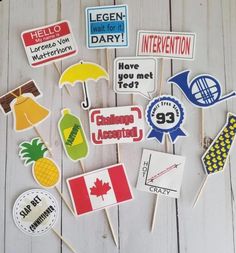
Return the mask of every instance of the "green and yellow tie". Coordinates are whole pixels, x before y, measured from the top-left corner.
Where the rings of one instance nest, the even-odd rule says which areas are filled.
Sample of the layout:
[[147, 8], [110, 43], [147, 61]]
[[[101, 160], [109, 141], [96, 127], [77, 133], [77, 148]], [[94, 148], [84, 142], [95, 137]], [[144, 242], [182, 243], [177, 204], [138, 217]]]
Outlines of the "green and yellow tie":
[[235, 138], [236, 132], [236, 115], [231, 114], [233, 113], [228, 113], [227, 117], [227, 121], [223, 128], [218, 135], [206, 152], [203, 156], [202, 159], [203, 165], [205, 169], [207, 174], [212, 174], [223, 170], [226, 164], [227, 159], [230, 153], [231, 147], [232, 149], [232, 144]]

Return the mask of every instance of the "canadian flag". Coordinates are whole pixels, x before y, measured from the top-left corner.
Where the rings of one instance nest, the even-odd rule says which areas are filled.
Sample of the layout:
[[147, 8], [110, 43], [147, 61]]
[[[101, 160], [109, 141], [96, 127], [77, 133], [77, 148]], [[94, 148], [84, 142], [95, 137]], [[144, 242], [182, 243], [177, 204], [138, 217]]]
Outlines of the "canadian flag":
[[98, 210], [124, 202], [133, 199], [131, 190], [126, 174], [125, 169], [123, 164], [117, 164], [115, 165], [104, 168], [88, 173], [67, 179], [67, 182], [73, 205], [75, 214], [79, 215]]

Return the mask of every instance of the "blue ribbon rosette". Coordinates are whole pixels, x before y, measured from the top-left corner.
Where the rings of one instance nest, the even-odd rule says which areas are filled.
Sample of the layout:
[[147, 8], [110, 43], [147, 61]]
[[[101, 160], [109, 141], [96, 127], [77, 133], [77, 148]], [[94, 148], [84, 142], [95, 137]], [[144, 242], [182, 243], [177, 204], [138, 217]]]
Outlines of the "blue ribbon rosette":
[[[164, 134], [168, 134], [172, 143], [175, 143], [178, 137], [182, 136], [186, 136], [186, 134], [181, 126], [184, 122], [184, 108], [180, 101], [176, 98], [172, 96], [162, 96], [160, 97], [155, 98], [147, 105], [146, 112], [146, 119], [148, 124], [151, 128], [151, 129], [148, 134], [147, 138], [153, 138], [157, 139], [158, 142], [162, 143], [163, 141]], [[168, 114], [168, 106], [170, 107], [172, 111], [176, 111], [176, 115], [174, 115], [174, 119], [168, 127], [168, 119], [165, 127], [157, 122], [156, 117], [158, 112], [163, 105], [163, 110], [162, 114], [165, 115], [165, 111], [167, 116]]]

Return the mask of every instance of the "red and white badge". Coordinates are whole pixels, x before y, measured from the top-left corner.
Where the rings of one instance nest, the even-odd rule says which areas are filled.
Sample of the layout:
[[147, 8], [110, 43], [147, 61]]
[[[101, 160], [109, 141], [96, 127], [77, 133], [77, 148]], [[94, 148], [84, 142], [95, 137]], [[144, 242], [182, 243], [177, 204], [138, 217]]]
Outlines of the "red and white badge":
[[76, 215], [80, 215], [115, 205], [119, 204], [119, 203], [128, 201], [132, 199], [132, 194], [131, 190], [126, 174], [125, 169], [123, 164], [117, 164], [111, 166], [81, 175], [77, 176], [67, 179], [67, 183], [73, 204], [74, 210]]
[[95, 109], [91, 110], [89, 114], [90, 126], [90, 134], [91, 142], [96, 145], [120, 143], [138, 142], [143, 140], [144, 136], [144, 122], [143, 111], [142, 107], [138, 106], [125, 106], [123, 107], [116, 107]]
[[73, 34], [70, 25], [68, 21], [62, 21], [49, 25], [22, 32], [21, 36], [26, 53], [28, 58], [29, 64], [33, 67], [37, 67], [48, 64], [54, 61], [60, 60], [63, 58], [67, 58], [76, 54], [77, 52], [77, 48]]

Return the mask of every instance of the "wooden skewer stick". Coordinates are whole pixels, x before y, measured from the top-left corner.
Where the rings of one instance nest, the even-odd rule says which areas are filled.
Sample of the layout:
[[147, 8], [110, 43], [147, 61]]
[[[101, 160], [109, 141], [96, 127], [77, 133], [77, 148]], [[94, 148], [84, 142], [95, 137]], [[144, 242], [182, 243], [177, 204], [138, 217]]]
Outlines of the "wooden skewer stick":
[[[156, 194], [155, 205], [153, 211], [151, 225], [151, 232], [155, 231], [154, 230], [154, 228], [156, 221], [157, 210], [159, 199], [159, 194]], [[165, 151], [167, 154], [168, 150], [168, 138], [166, 134], [165, 136]]]
[[32, 125], [33, 128], [36, 133], [40, 138], [41, 140], [44, 144], [47, 149], [50, 156], [52, 157], [52, 154], [51, 149], [48, 145], [46, 141], [44, 139], [39, 131], [36, 126]]
[[31, 126], [32, 128], [33, 126], [33, 128], [36, 133], [40, 138], [43, 143], [47, 149], [50, 156], [52, 157], [52, 154], [51, 149], [48, 145], [47, 142], [46, 142], [37, 128], [29, 119], [26, 113], [24, 113], [26, 119]]
[[201, 135], [201, 141], [200, 139], [201, 143], [201, 147], [204, 148], [205, 135], [204, 126], [205, 116], [204, 118], [205, 114], [204, 116], [204, 110], [202, 107], [201, 112], [201, 132], [200, 137]]
[[[113, 239], [114, 242], [117, 248], [118, 248], [117, 238], [116, 238], [114, 230], [110, 217], [107, 209], [106, 208], [104, 209], [106, 216], [110, 229]], [[81, 166], [83, 171], [84, 174], [85, 172], [85, 168]]]
[[118, 163], [121, 163], [121, 158], [120, 149], [120, 145], [121, 144], [117, 143], [117, 157]]
[[162, 57], [160, 60], [160, 75], [159, 88], [160, 86], [159, 92], [159, 96], [163, 95], [162, 94], [163, 86], [163, 70], [164, 60]]
[[107, 208], [105, 208], [105, 213], [109, 224], [110, 230], [112, 234], [113, 239], [117, 248], [118, 248], [118, 244], [117, 239], [115, 235], [114, 228], [113, 228], [109, 213], [108, 212]]
[[156, 194], [155, 205], [153, 211], [152, 219], [151, 224], [151, 232], [155, 231], [154, 230], [154, 227], [156, 219], [157, 208], [158, 206], [159, 194]]
[[63, 194], [57, 186], [55, 186], [55, 188], [58, 193], [68, 208], [73, 215], [75, 215], [70, 205], [66, 199]]
[[[109, 54], [109, 50], [107, 47], [105, 50], [106, 60], [106, 62], [107, 72], [110, 77], [109, 73], [110, 71], [110, 65]], [[108, 81], [108, 85], [110, 88], [111, 83], [110, 85], [111, 82]]]
[[[61, 75], [61, 72], [56, 63], [54, 62], [53, 61], [53, 66], [54, 66], [60, 78]], [[65, 86], [65, 88], [69, 96], [71, 96], [71, 94], [67, 86]]]
[[79, 160], [80, 165], [83, 173], [85, 173], [85, 168], [82, 160]]
[[195, 199], [192, 207], [194, 208], [196, 205], [200, 197], [200, 196], [202, 193], [207, 181], [208, 176], [206, 174], [199, 189], [196, 196], [195, 195]]
[[59, 232], [53, 228], [52, 229], [52, 230], [63, 242], [73, 253], [77, 253], [77, 251], [73, 248], [71, 244], [65, 240]]

